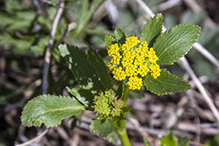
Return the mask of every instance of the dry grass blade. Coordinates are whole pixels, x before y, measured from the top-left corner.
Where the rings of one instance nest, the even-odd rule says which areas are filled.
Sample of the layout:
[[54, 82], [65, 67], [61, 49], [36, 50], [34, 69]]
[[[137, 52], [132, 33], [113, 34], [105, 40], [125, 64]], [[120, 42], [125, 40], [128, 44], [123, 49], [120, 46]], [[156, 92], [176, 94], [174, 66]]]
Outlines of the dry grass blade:
[[53, 45], [53, 41], [57, 27], [63, 11], [64, 4], [64, 0], [60, 0], [60, 5], [59, 9], [58, 9], [53, 23], [52, 28], [50, 35], [49, 42], [47, 47], [45, 56], [44, 60], [45, 60], [44, 64], [43, 77], [42, 94], [46, 94], [47, 92], [47, 83], [48, 73], [50, 61], [51, 53], [51, 49]]
[[181, 67], [182, 65], [182, 69], [183, 67], [190, 75], [192, 79], [195, 83], [200, 92], [205, 100], [207, 104], [213, 113], [217, 121], [218, 123], [219, 121], [219, 113], [217, 109], [211, 99], [206, 91], [206, 90], [198, 79], [196, 75], [195, 75], [193, 71], [189, 65], [188, 61], [184, 58], [186, 57], [182, 57], [178, 62]]
[[41, 140], [43, 136], [47, 133], [48, 129], [45, 130], [45, 131], [38, 136], [22, 144], [15, 144], [15, 146], [26, 146], [31, 145], [31, 144], [36, 142], [40, 140], [40, 138]]

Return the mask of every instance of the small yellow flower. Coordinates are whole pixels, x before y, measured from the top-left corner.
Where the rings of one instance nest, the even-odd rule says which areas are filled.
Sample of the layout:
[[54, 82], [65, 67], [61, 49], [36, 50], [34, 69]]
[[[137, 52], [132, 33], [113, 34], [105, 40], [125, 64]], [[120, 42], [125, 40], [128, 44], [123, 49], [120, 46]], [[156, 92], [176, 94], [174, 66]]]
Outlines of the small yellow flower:
[[119, 52], [115, 52], [117, 53], [112, 53], [111, 57], [112, 57], [109, 65], [107, 66], [111, 69], [113, 69], [113, 67], [120, 64], [120, 60], [122, 57]]
[[127, 83], [130, 89], [134, 90], [136, 89], [140, 90], [142, 83], [143, 78], [148, 74], [152, 74], [150, 75], [155, 79], [160, 76], [160, 72], [161, 72], [160, 68], [157, 64], [158, 56], [157, 58], [156, 53], [152, 48], [148, 48], [148, 44], [145, 40], [142, 44], [138, 44], [141, 42], [134, 36], [130, 36], [132, 37], [126, 38], [125, 44], [121, 44], [121, 47], [119, 47], [118, 43], [110, 45], [108, 51], [109, 56], [111, 56], [111, 60], [109, 65], [107, 66], [111, 69], [113, 69], [112, 74], [113, 72], [113, 76], [116, 80], [121, 81], [127, 78], [128, 82]]
[[136, 89], [140, 90], [142, 85], [142, 78], [138, 78], [137, 76], [133, 76], [135, 77], [130, 77], [127, 83], [129, 87], [129, 89], [135, 90]]
[[111, 72], [115, 75], [113, 76], [116, 80], [120, 81], [124, 80], [126, 77], [125, 71], [122, 70], [122, 67], [118, 67], [120, 68], [114, 68], [113, 72]]
[[119, 47], [117, 42], [116, 44], [111, 44], [109, 47], [108, 52], [109, 56], [111, 56], [119, 51]]
[[149, 48], [151, 49], [148, 51], [148, 54], [149, 62], [154, 63], [156, 63], [157, 59], [158, 61], [158, 56], [157, 58], [155, 51], [154, 52], [153, 48]]
[[143, 64], [140, 64], [139, 69], [138, 67], [138, 72], [136, 72], [142, 76], [140, 77], [143, 77], [147, 75], [150, 70], [149, 69], [147, 63]]
[[124, 43], [129, 47], [127, 48], [131, 48], [137, 46], [138, 42], [139, 44], [140, 42], [137, 37], [133, 36], [132, 36], [128, 38], [126, 38], [126, 42]]
[[130, 65], [126, 66], [125, 72], [127, 77], [135, 75], [138, 75], [136, 74], [137, 68], [132, 64], [128, 64]]
[[160, 67], [156, 64], [152, 64], [148, 67], [151, 69], [152, 73], [151, 74], [154, 78], [155, 80], [159, 75], [160, 77], [160, 71], [161, 73]]

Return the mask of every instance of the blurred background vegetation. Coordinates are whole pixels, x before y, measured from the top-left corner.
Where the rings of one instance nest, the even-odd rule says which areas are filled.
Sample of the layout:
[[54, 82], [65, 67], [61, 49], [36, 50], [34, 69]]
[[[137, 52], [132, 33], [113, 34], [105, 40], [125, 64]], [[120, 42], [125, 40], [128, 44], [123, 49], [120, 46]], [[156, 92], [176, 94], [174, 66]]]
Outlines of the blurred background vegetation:
[[[23, 106], [32, 98], [42, 94], [42, 81], [45, 50], [47, 48], [54, 18], [59, 7], [59, 0], [0, 0], [0, 146], [9, 145], [14, 145], [15, 141], [21, 143], [29, 140], [37, 136], [42, 130], [41, 128], [32, 127], [26, 128], [21, 125], [20, 117]], [[51, 52], [51, 59], [48, 78], [48, 88], [47, 90], [49, 94], [68, 95], [65, 88], [67, 86], [77, 86], [75, 80], [58, 51], [58, 44], [65, 43], [75, 45], [84, 50], [87, 50], [86, 43], [91, 44], [99, 53], [107, 63], [108, 59], [105, 47], [104, 38], [104, 34], [113, 35], [115, 26], [122, 28], [127, 34], [139, 36], [149, 17], [140, 7], [135, 0], [82, 0], [65, 0], [64, 11], [57, 27]], [[201, 26], [202, 32], [199, 41], [205, 48], [217, 58], [219, 58], [219, 14], [219, 0], [194, 0], [198, 6], [190, 4], [185, 0], [143, 0], [155, 13], [162, 13], [164, 17], [164, 25], [168, 29], [178, 24], [187, 23], [192, 23]], [[170, 104], [175, 110], [182, 96], [180, 93], [158, 97], [145, 90], [141, 90], [140, 94], [136, 92], [132, 92], [132, 96], [138, 97], [141, 102], [142, 98], [144, 102], [142, 109], [145, 109], [144, 113], [132, 104], [129, 105], [133, 108], [131, 115], [136, 117], [141, 125], [151, 129], [155, 128], [160, 130], [164, 130], [163, 125], [165, 121], [161, 115], [156, 116], [157, 113], [161, 113]], [[204, 57], [193, 48], [186, 56], [197, 76], [205, 78], [204, 84], [206, 88], [211, 94], [215, 104], [219, 108], [218, 70]], [[93, 141], [94, 145], [116, 145], [102, 139], [93, 134], [92, 135], [86, 134], [87, 128], [80, 128], [70, 132], [64, 121], [61, 127], [63, 132], [58, 129], [53, 129], [39, 145], [70, 145], [65, 137], [75, 139], [75, 133], [79, 133], [80, 140], [85, 141], [77, 144], [86, 146], [86, 142]], [[214, 120], [205, 119], [201, 114], [195, 111], [193, 115], [189, 115], [189, 112], [194, 111], [191, 107], [184, 107], [187, 112], [183, 117], [178, 117], [178, 121], [193, 123], [199, 118], [199, 123], [208, 124], [218, 131], [213, 133], [192, 131], [179, 129], [177, 126], [169, 128], [168, 130], [181, 130], [185, 132], [190, 139], [201, 143], [205, 143], [213, 139], [219, 132], [215, 124]], [[181, 77], [185, 76], [185, 71], [176, 64], [168, 67], [171, 72]], [[132, 143], [143, 144], [142, 136], [133, 133], [132, 129], [129, 130]], [[199, 98], [195, 98], [198, 104], [205, 112], [210, 112], [204, 101]], [[155, 115], [155, 127], [151, 126], [150, 120], [143, 120], [153, 118]], [[158, 134], [151, 134], [155, 141], [159, 138]], [[194, 96], [199, 96], [197, 92]], [[199, 134], [199, 140], [196, 139]], [[214, 141], [218, 146], [219, 143]], [[82, 133], [78, 131], [82, 129]], [[158, 106], [151, 107], [158, 104]], [[133, 98], [133, 102], [136, 102]]]

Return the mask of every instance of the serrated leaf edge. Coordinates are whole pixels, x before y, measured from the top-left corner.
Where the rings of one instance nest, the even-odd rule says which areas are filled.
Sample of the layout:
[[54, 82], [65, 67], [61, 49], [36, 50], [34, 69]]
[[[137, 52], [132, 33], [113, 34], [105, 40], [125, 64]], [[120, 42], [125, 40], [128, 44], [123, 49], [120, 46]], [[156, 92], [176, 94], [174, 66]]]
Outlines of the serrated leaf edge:
[[122, 31], [127, 38], [127, 35], [126, 34], [120, 27], [116, 26], [114, 31], [115, 37], [116, 35], [116, 30], [118, 29]]
[[108, 37], [115, 41], [116, 42], [118, 41], [113, 37], [106, 34], [104, 39], [105, 41], [106, 48], [107, 50], [109, 46], [107, 46], [106, 41], [107, 43], [106, 38], [107, 37]]
[[[161, 13], [157, 13], [155, 16], [150, 18], [149, 20], [144, 26], [141, 34], [140, 41], [143, 42], [145, 40], [142, 40], [143, 32], [147, 24], [149, 23], [150, 19], [151, 19], [157, 16], [157, 15], [161, 15], [162, 17], [162, 21], [163, 19], [163, 15]], [[159, 35], [158, 36], [160, 35], [162, 31], [162, 27], [163, 25], [161, 25], [161, 31]], [[163, 24], [163, 22], [161, 23]], [[147, 43], [148, 43], [148, 42], [147, 41]]]
[[[199, 32], [197, 36], [196, 41], [195, 43], [199, 41], [198, 40], [200, 37], [201, 31], [201, 27], [197, 25], [193, 24], [181, 24], [177, 25], [173, 27], [172, 27], [168, 30], [167, 30], [163, 33], [160, 34], [155, 41], [154, 46], [153, 44], [153, 49], [156, 43], [157, 43], [157, 39], [160, 37], [161, 37], [166, 34], [173, 30], [175, 28], [179, 27], [183, 25], [187, 25], [188, 26], [189, 25], [197, 27], [199, 27]], [[179, 58], [183, 57], [185, 55], [191, 50], [192, 46], [191, 46], [185, 54], [176, 59], [176, 61], [172, 62], [173, 63], [168, 65], [170, 65], [174, 64], [178, 59], [179, 61]], [[161, 64], [163, 63], [158, 63]]]
[[[51, 128], [49, 127], [51, 126], [47, 126], [45, 122], [46, 121], [40, 122], [42, 123], [38, 126], [35, 126], [32, 122], [31, 126], [29, 126], [23, 125], [22, 119], [24, 110], [26, 109], [26, 107], [29, 103], [34, 101], [37, 100], [38, 97], [45, 96], [43, 97], [49, 96], [61, 98], [67, 98], [72, 99], [76, 101], [80, 104], [80, 102], [79, 102], [74, 98], [73, 98], [66, 96], [56, 95], [46, 94], [42, 94], [44, 95], [40, 95], [36, 97], [35, 97], [27, 102], [22, 111], [20, 119], [23, 126], [28, 127], [34, 126], [37, 127], [41, 127], [43, 123], [47, 128]], [[55, 127], [60, 125], [62, 120], [66, 118], [61, 118], [60, 123], [56, 125], [52, 126], [51, 127]]]
[[[191, 85], [187, 82], [185, 81], [181, 78], [175, 75], [170, 73], [168, 70], [164, 69], [167, 73], [175, 77], [175, 78], [179, 79], [184, 82], [188, 83], [188, 84], [190, 88], [187, 89], [187, 90], [173, 91], [168, 91], [164, 90], [165, 93], [163, 94], [158, 94], [153, 91], [146, 88], [148, 90], [153, 93], [157, 95], [167, 95], [169, 93], [177, 93], [185, 91], [189, 91], [188, 90], [191, 89]], [[158, 76], [157, 80], [159, 78]], [[155, 80], [157, 79], [152, 79]], [[145, 79], [145, 81], [146, 81], [146, 80]], [[145, 85], [144, 84], [144, 86], [145, 86]]]
[[[98, 132], [100, 135], [100, 136], [104, 137], [102, 136], [100, 133], [100, 129], [98, 129], [92, 132], [92, 131], [89, 132], [93, 133], [97, 131], [98, 131]], [[104, 119], [107, 120], [111, 123], [112, 127], [114, 126], [114, 124], [113, 126], [110, 120], [110, 119]], [[106, 136], [105, 137], [106, 137], [114, 132], [113, 130], [112, 132], [111, 132]], [[101, 120], [97, 118], [93, 120], [94, 123], [94, 120]], [[91, 123], [89, 127], [91, 129], [90, 127], [92, 123]]]

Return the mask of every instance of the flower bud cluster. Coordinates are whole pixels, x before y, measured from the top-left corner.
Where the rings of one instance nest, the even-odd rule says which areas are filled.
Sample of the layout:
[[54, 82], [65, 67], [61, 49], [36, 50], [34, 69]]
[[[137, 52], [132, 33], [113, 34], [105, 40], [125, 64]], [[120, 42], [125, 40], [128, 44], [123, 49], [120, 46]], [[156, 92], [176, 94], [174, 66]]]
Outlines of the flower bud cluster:
[[114, 96], [114, 91], [112, 90], [107, 90], [109, 91], [105, 91], [105, 93], [101, 92], [100, 94], [95, 96], [94, 101], [95, 99], [94, 106], [94, 111], [98, 114], [96, 115], [100, 117], [99, 118], [113, 117], [120, 116], [122, 113], [122, 109], [124, 102], [120, 99], [116, 99], [118, 98]]

